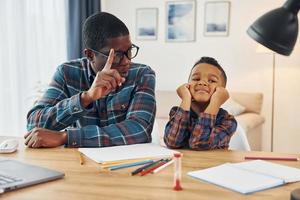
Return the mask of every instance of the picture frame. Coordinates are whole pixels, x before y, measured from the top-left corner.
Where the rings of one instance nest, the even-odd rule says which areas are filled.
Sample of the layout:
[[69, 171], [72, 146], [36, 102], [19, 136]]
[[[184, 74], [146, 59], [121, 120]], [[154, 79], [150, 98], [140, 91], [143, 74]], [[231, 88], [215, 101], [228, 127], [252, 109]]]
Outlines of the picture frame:
[[136, 39], [139, 40], [155, 40], [157, 39], [158, 27], [158, 8], [140, 8], [136, 9]]
[[166, 42], [190, 42], [195, 41], [195, 37], [196, 33], [195, 34], [196, 14], [196, 1], [192, 0], [184, 0], [180, 1], [172, 1], [166, 2]]
[[229, 36], [229, 29], [230, 9], [230, 2], [228, 1], [210, 1], [205, 3], [205, 12], [204, 21], [204, 36]]

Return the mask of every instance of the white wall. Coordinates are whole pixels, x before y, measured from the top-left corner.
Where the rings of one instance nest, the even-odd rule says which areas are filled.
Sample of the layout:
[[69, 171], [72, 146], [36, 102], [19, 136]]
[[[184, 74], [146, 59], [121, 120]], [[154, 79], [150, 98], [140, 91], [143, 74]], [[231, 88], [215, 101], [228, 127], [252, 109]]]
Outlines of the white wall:
[[[259, 54], [255, 52], [257, 45], [246, 33], [247, 28], [260, 16], [271, 9], [281, 6], [285, 2], [281, 0], [231, 0], [230, 27], [229, 37], [203, 37], [204, 0], [197, 0], [196, 33], [196, 41], [185, 43], [165, 43], [165, 27], [166, 17], [165, 8], [166, 0], [128, 0], [124, 1], [116, 0], [102, 0], [102, 10], [114, 14], [125, 22], [131, 32], [132, 42], [141, 47], [139, 56], [133, 61], [144, 63], [149, 65], [156, 71], [157, 79], [157, 84], [156, 89], [163, 90], [174, 90], [181, 84], [187, 81], [188, 75], [193, 64], [202, 56], [210, 56], [216, 58], [226, 71], [228, 78], [228, 83], [227, 88], [231, 91], [263, 92], [264, 96], [263, 114], [266, 118], [266, 122], [264, 127], [263, 144], [263, 150], [270, 150], [270, 141], [271, 101], [272, 97], [271, 93], [272, 83], [272, 54]], [[300, 152], [300, 146], [296, 144], [300, 139], [300, 127], [298, 113], [300, 109], [296, 106], [300, 99], [300, 89], [296, 87], [300, 82], [298, 78], [300, 75], [300, 47], [298, 39], [294, 52], [290, 57], [276, 56], [276, 80], [275, 103], [275, 133], [274, 137], [275, 151], [290, 152]], [[135, 20], [136, 8], [147, 8], [150, 7], [155, 7], [159, 9], [158, 32], [158, 39], [154, 41], [136, 41], [135, 36]]]

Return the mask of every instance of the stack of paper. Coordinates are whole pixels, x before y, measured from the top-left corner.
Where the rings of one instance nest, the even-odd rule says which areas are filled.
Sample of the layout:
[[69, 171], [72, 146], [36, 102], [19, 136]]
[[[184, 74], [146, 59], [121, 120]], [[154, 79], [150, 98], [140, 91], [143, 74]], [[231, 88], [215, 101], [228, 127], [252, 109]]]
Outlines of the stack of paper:
[[220, 186], [245, 194], [250, 193], [266, 189], [282, 185], [286, 183], [300, 181], [300, 169], [289, 167], [283, 165], [275, 164], [270, 162], [259, 160], [245, 162], [232, 164], [233, 163], [228, 163], [218, 166], [198, 171], [188, 172], [188, 176], [189, 175], [195, 178], [200, 179]]
[[145, 144], [140, 144], [128, 145], [118, 146], [99, 148], [79, 148], [80, 152], [92, 160], [102, 165], [99, 165], [104, 168], [109, 167], [116, 165], [140, 161], [150, 159], [154, 159], [169, 158], [173, 157], [174, 153], [178, 153], [177, 151], [171, 150], [152, 143], [143, 143]]

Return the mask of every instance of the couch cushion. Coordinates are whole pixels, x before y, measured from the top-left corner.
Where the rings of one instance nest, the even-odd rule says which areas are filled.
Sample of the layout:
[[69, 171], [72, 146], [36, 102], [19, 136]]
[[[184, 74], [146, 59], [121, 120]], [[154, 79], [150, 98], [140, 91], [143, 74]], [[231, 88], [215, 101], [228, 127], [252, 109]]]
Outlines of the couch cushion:
[[255, 113], [246, 113], [236, 116], [235, 117], [238, 122], [242, 127], [247, 132], [252, 129], [262, 124], [266, 120], [262, 116]]
[[180, 99], [175, 91], [156, 91], [155, 93], [156, 97], [156, 101], [157, 109], [156, 116], [157, 118], [161, 118], [168, 119], [169, 117], [169, 113], [172, 107], [175, 106], [179, 106], [180, 102]]
[[229, 114], [236, 116], [241, 114], [242, 113], [246, 110], [246, 108], [234, 100], [230, 97], [221, 107], [226, 110]]
[[245, 112], [253, 112], [259, 114], [261, 111], [263, 99], [263, 94], [261, 93], [252, 93], [234, 92], [230, 92], [230, 97], [246, 108]]

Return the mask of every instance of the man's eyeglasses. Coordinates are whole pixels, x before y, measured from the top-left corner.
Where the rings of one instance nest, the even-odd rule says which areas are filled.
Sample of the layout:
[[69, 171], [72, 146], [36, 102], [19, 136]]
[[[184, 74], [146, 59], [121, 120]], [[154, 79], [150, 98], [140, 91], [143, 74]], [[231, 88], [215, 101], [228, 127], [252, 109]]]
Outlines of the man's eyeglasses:
[[[132, 45], [128, 50], [124, 52], [125, 51], [115, 51], [114, 54], [113, 65], [120, 65], [120, 64], [122, 61], [124, 57], [124, 55], [130, 60], [136, 57], [138, 53], [139, 49], [139, 47], [133, 44]], [[104, 53], [91, 49], [92, 51], [105, 57], [108, 58], [108, 55]]]

